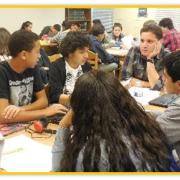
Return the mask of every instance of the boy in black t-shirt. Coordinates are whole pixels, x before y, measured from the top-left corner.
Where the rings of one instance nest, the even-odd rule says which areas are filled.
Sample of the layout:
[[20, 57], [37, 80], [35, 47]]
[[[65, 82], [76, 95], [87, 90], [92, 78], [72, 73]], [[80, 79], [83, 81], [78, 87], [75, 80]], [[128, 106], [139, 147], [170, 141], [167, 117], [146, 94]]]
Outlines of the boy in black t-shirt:
[[45, 116], [51, 116], [57, 113], [66, 113], [67, 109], [60, 104], [55, 104], [49, 107], [48, 107], [48, 102], [40, 75], [38, 67], [36, 66], [38, 61], [39, 56], [40, 46], [38, 36], [34, 33], [20, 30], [13, 33], [11, 37], [8, 45], [11, 57], [13, 58], [8, 61], [2, 62], [0, 65], [0, 123], [7, 123], [23, 121], [28, 121], [32, 120], [39, 119]]

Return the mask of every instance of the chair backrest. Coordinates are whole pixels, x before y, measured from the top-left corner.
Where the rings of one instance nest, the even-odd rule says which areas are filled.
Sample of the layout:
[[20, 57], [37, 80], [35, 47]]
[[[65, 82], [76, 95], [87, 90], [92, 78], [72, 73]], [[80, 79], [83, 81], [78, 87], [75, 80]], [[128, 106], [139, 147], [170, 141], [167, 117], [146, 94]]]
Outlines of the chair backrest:
[[62, 57], [62, 55], [60, 54], [54, 54], [50, 56], [48, 56], [48, 57], [51, 63]]
[[92, 68], [96, 69], [97, 71], [98, 67], [98, 54], [95, 53], [89, 50], [88, 51], [88, 62], [91, 64]]

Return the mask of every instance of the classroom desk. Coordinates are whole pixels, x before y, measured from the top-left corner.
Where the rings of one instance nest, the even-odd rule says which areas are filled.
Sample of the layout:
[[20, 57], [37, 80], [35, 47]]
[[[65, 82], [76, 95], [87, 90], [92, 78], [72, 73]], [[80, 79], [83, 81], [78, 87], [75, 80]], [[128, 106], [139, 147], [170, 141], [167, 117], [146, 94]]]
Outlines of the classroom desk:
[[48, 41], [44, 40], [40, 40], [40, 44], [41, 48], [45, 48], [50, 47], [59, 46], [57, 45], [59, 44]]
[[114, 56], [118, 56], [120, 61], [124, 61], [125, 58], [128, 52], [128, 50], [126, 49], [121, 49], [118, 47], [110, 47], [112, 48], [107, 48], [106, 51], [110, 54]]
[[[40, 137], [38, 138], [32, 138], [34, 140], [43, 144], [45, 144], [51, 146], [53, 145], [55, 137], [55, 134], [45, 133], [43, 131], [42, 135], [41, 133], [33, 133], [33, 137]], [[7, 139], [8, 139], [22, 134], [26, 136], [31, 138], [31, 135], [31, 134], [24, 130], [23, 130], [16, 132], [9, 135], [4, 138]], [[49, 123], [49, 124], [47, 128], [47, 129], [51, 129], [56, 130], [58, 127], [58, 125]], [[32, 125], [29, 127], [33, 129], [33, 125]]]

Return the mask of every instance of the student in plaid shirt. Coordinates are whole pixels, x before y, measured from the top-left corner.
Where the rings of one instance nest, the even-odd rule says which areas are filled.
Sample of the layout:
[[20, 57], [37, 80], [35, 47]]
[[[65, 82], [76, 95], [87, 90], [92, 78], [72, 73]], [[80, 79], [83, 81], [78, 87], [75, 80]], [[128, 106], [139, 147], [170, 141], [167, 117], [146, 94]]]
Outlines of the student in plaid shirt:
[[163, 44], [165, 48], [168, 48], [171, 52], [175, 51], [180, 48], [180, 34], [174, 27], [172, 20], [169, 18], [164, 18], [159, 22], [159, 26], [161, 27], [163, 34], [162, 44]]
[[141, 82], [141, 86], [143, 87], [147, 87], [155, 89], [161, 89], [163, 85], [162, 84], [161, 76], [163, 72], [163, 57], [170, 53], [164, 49], [161, 44], [160, 41], [162, 37], [162, 31], [160, 27], [154, 24], [150, 24], [150, 25], [145, 26], [141, 29], [140, 34], [141, 38], [140, 42], [140, 46], [136, 47], [132, 47], [129, 51], [124, 63], [122, 71], [122, 76], [123, 80], [127, 80], [131, 78], [129, 85], [134, 86], [138, 83], [136, 82]]

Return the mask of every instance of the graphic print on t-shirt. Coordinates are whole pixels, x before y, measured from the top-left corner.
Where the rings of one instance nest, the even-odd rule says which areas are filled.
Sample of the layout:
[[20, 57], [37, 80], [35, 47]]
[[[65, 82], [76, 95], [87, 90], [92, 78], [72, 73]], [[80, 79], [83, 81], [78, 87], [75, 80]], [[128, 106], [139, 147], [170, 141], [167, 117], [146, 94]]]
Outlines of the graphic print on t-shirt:
[[65, 85], [63, 89], [63, 93], [69, 95], [73, 93], [71, 92], [73, 92], [76, 80], [80, 77], [83, 73], [81, 66], [77, 69], [75, 70], [70, 69], [70, 71], [67, 67], [66, 72], [66, 78]]
[[10, 92], [10, 98], [11, 104], [18, 106], [23, 106], [31, 103], [33, 95], [33, 85], [34, 77], [29, 77], [27, 78], [26, 78], [21, 81], [18, 80], [16, 81], [9, 80]]

